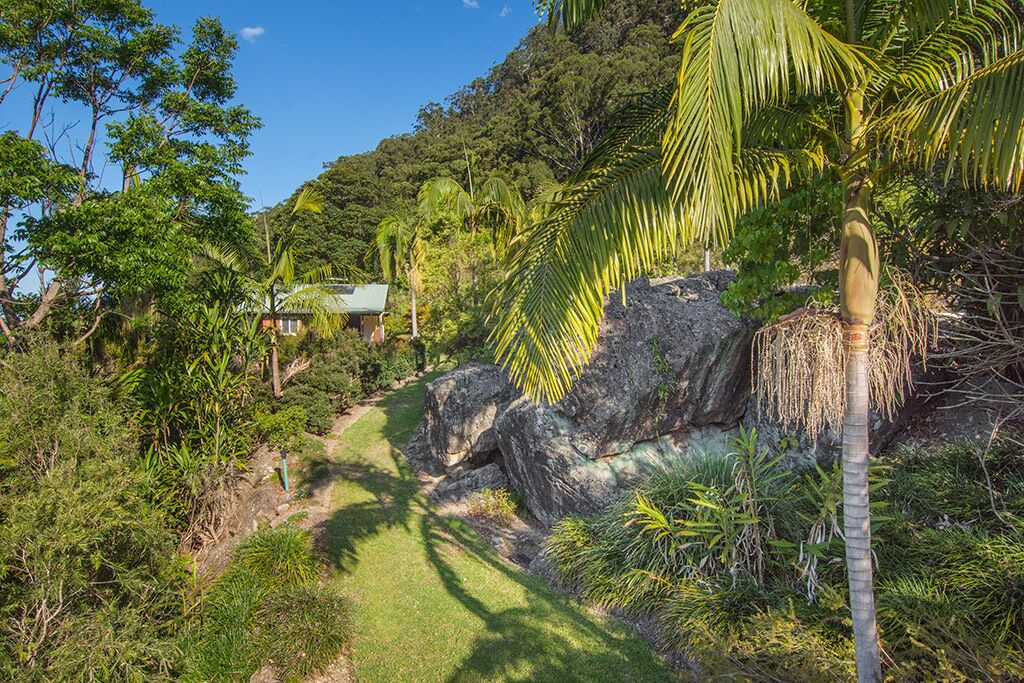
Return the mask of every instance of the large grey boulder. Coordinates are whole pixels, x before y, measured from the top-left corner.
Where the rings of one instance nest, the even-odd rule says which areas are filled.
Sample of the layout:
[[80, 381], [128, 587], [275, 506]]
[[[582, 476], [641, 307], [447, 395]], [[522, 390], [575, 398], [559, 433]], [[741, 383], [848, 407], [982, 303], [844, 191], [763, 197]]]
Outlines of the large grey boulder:
[[[758, 430], [758, 446], [783, 457], [784, 466], [833, 462], [842, 446], [836, 434], [826, 433], [813, 440], [799, 430], [785, 429], [758, 414], [750, 395], [750, 352], [756, 323], [727, 311], [719, 299], [734, 274], [720, 271], [693, 276], [650, 281], [642, 277], [627, 286], [625, 307], [617, 294], [607, 302], [596, 352], [569, 393], [555, 405], [537, 405], [519, 394], [496, 365], [469, 364], [449, 373], [428, 386], [424, 419], [408, 451], [412, 460], [437, 474], [446, 473], [453, 491], [477, 481], [454, 482], [472, 469], [486, 467], [488, 485], [499, 482], [496, 468], [503, 470], [534, 516], [547, 525], [566, 515], [598, 512], [654, 472], [680, 467], [706, 454], [728, 452], [740, 425]], [[873, 444], [885, 446], [906, 429], [903, 412], [895, 421], [872, 420]]]
[[447, 477], [437, 485], [433, 492], [434, 497], [438, 499], [461, 499], [473, 493], [488, 489], [508, 488], [509, 484], [508, 478], [496, 463], [489, 463], [477, 469], [470, 470]]
[[699, 452], [726, 448], [726, 433], [745, 415], [749, 393], [750, 347], [755, 325], [730, 313], [718, 301], [732, 274], [721, 271], [697, 276], [650, 282], [644, 277], [628, 285], [626, 306], [615, 296], [607, 303], [597, 351], [568, 395], [555, 405], [537, 405], [522, 397], [513, 403], [495, 420], [494, 429], [510, 482], [523, 496], [531, 512], [547, 524], [567, 514], [595, 512], [654, 471], [678, 465]]
[[519, 395], [505, 375], [497, 366], [469, 362], [433, 381], [427, 386], [421, 435], [427, 446], [424, 457], [438, 467], [448, 469], [467, 461], [495, 451], [498, 444], [492, 427], [496, 416], [504, 410]]

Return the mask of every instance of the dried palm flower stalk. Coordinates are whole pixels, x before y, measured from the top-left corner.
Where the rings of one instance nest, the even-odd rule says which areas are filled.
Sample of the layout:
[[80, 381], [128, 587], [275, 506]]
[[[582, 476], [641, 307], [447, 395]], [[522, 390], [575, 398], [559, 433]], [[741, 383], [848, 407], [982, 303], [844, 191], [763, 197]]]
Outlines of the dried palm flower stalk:
[[822, 308], [811, 306], [784, 317], [774, 324], [764, 327], [755, 335], [753, 349], [755, 368], [755, 391], [759, 413], [778, 421], [785, 428], [803, 427], [814, 438], [827, 426], [841, 425], [845, 404], [843, 397], [845, 391], [842, 324], [835, 314]]
[[[843, 350], [843, 325], [835, 312], [818, 306], [811, 306], [799, 310], [758, 331], [753, 344], [756, 395], [759, 413], [777, 421], [785, 428], [803, 428], [814, 440], [826, 427], [838, 434], [841, 430], [845, 408], [845, 360]], [[871, 328], [870, 361], [870, 386], [872, 403], [884, 416], [891, 417], [912, 388], [912, 361], [916, 357], [926, 361], [928, 349], [937, 337], [939, 307], [911, 283], [908, 277], [895, 268], [887, 268], [889, 286], [880, 292], [875, 321]]]

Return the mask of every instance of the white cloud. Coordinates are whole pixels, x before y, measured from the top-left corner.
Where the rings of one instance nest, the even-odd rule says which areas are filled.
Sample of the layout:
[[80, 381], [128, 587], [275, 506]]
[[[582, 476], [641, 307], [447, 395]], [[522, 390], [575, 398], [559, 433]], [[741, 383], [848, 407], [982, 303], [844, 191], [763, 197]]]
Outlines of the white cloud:
[[479, 0], [462, 0], [464, 7], [470, 9], [475, 9], [474, 10], [479, 8]]
[[511, 12], [511, 7], [506, 3], [502, 8], [499, 13], [499, 18], [506, 18]]
[[249, 42], [255, 42], [256, 39], [262, 36], [266, 33], [265, 29], [261, 26], [254, 27], [244, 27], [239, 32], [240, 36], [245, 40]]

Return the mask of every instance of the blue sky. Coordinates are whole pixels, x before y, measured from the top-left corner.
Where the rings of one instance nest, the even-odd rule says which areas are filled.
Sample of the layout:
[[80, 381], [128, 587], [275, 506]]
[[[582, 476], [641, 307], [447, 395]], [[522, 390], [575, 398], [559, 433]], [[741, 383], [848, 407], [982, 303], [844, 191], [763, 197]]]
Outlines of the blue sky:
[[239, 32], [240, 48], [236, 64], [239, 99], [263, 119], [264, 128], [253, 137], [243, 189], [256, 206], [276, 203], [287, 197], [300, 183], [321, 173], [323, 163], [342, 155], [368, 151], [382, 138], [411, 130], [418, 108], [430, 101], [439, 101], [487, 70], [518, 44], [536, 20], [533, 0], [295, 0], [286, 3], [279, 0], [147, 0], [162, 22], [179, 24], [186, 32], [198, 15], [219, 15], [227, 28]]

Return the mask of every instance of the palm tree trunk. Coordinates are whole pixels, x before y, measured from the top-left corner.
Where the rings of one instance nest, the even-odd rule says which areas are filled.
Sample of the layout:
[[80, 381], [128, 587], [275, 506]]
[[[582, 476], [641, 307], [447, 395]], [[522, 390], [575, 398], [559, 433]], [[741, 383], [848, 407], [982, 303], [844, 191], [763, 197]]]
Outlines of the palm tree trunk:
[[278, 339], [278, 318], [276, 306], [276, 289], [272, 284], [269, 289], [270, 308], [271, 336], [271, 364], [272, 386], [273, 395], [275, 399], [280, 399], [283, 395], [281, 383], [279, 364]]
[[704, 265], [704, 272], [710, 272], [711, 268], [710, 251], [708, 248], [705, 248], [703, 253]]
[[410, 288], [411, 298], [411, 312], [412, 334], [412, 338], [415, 339], [419, 337], [418, 330], [417, 312], [416, 293], [415, 286]]
[[[279, 356], [276, 336], [276, 332], [272, 332], [273, 340], [271, 350], [271, 366], [273, 394], [275, 399], [280, 399], [283, 395], [279, 366]], [[276, 326], [276, 321], [273, 322]]]
[[844, 529], [851, 612], [853, 625], [858, 680], [862, 683], [874, 683], [882, 681], [881, 674], [873, 583], [871, 543], [871, 524], [869, 504], [869, 462], [868, 327], [862, 324], [846, 325], [844, 336], [846, 356], [846, 409], [844, 417], [842, 454]]
[[847, 201], [843, 216], [843, 233], [840, 254], [840, 305], [844, 326], [844, 351], [846, 358], [846, 408], [844, 416], [842, 457], [844, 529], [851, 612], [853, 625], [858, 679], [861, 683], [876, 683], [882, 681], [873, 585], [869, 483], [869, 374], [868, 370], [869, 326], [874, 318], [879, 272], [878, 252], [868, 218], [871, 190], [860, 182], [847, 186]]

